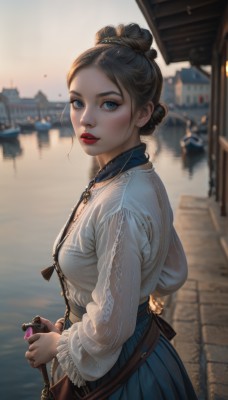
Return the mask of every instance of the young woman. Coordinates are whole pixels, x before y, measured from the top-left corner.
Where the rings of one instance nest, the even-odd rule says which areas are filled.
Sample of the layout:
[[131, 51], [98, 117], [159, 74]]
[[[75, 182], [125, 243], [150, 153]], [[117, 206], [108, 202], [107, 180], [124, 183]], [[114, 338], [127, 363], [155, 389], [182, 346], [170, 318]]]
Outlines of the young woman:
[[150, 311], [148, 304], [149, 296], [163, 296], [175, 291], [185, 282], [187, 275], [186, 258], [181, 244], [173, 225], [173, 216], [165, 188], [145, 153], [146, 147], [141, 141], [141, 136], [151, 134], [166, 114], [166, 108], [159, 102], [162, 85], [162, 74], [156, 62], [156, 51], [151, 49], [152, 37], [149, 31], [141, 28], [136, 24], [103, 27], [96, 35], [96, 45], [79, 56], [74, 62], [68, 75], [68, 84], [70, 96], [71, 118], [75, 134], [82, 148], [88, 155], [96, 157], [101, 169], [83, 193], [71, 216], [57, 238], [54, 248], [54, 266], [43, 273], [46, 275], [56, 268], [64, 293], [67, 309], [64, 321], [58, 320], [55, 325], [42, 317], [50, 332], [31, 336], [26, 357], [32, 366], [36, 367], [55, 358], [53, 369], [55, 383], [64, 373], [74, 385], [86, 394], [114, 382], [114, 387], [103, 397], [98, 393], [94, 398], [123, 399], [183, 400], [196, 398], [192, 385], [179, 357], [167, 338], [167, 326]]

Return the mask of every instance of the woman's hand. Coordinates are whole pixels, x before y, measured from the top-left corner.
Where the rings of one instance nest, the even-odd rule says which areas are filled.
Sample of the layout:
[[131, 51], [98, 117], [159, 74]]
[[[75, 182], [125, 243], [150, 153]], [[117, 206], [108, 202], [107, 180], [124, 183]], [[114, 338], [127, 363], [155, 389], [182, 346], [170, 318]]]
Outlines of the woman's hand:
[[41, 364], [45, 364], [52, 360], [56, 356], [57, 352], [57, 345], [60, 334], [57, 330], [53, 325], [55, 330], [47, 333], [37, 333], [33, 335], [28, 339], [29, 347], [28, 351], [25, 354], [25, 356], [32, 368], [38, 368]]
[[43, 323], [47, 327], [50, 332], [54, 332], [61, 333], [62, 331], [63, 326], [63, 322], [61, 324], [60, 321], [65, 321], [64, 320], [64, 318], [61, 318], [57, 320], [55, 324], [54, 324], [49, 320], [42, 317], [40, 317], [41, 323]]
[[27, 337], [28, 345], [29, 343], [29, 348], [25, 355], [29, 363], [33, 368], [37, 368], [41, 364], [47, 363], [53, 359], [57, 352], [57, 344], [59, 337], [62, 332], [63, 324], [60, 323], [61, 319], [54, 324], [46, 318], [40, 317], [40, 322], [46, 326], [49, 332], [47, 333], [36, 333], [31, 335]]
[[63, 318], [58, 319], [55, 323], [55, 327], [60, 331], [58, 332], [62, 332], [64, 327], [64, 323], [65, 319]]

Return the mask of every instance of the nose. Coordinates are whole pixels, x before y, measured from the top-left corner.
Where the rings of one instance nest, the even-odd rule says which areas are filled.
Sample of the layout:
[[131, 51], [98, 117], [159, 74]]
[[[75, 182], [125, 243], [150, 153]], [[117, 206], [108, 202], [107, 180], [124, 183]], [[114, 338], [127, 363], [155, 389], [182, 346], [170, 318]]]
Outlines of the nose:
[[81, 116], [80, 121], [83, 126], [95, 126], [96, 124], [95, 114], [91, 107], [88, 106], [83, 109], [83, 112]]

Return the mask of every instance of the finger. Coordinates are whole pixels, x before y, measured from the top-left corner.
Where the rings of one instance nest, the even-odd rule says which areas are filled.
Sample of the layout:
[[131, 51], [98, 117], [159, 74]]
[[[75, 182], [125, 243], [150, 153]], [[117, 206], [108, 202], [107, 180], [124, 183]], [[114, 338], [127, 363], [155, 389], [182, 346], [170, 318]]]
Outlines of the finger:
[[53, 331], [57, 332], [58, 330], [54, 324], [49, 320], [42, 317], [40, 318], [42, 323], [47, 327], [49, 331]]
[[32, 362], [34, 362], [34, 358], [31, 352], [29, 351], [28, 350], [25, 354], [25, 357], [29, 363]]
[[40, 368], [41, 364], [35, 361], [33, 363], [33, 368]]
[[48, 326], [49, 325], [53, 325], [53, 323], [49, 320], [42, 317], [40, 317], [41, 322]]
[[28, 338], [28, 343], [31, 344], [38, 340], [39, 338], [40, 340], [41, 334], [39, 333], [37, 333], [33, 335]]
[[56, 321], [55, 326], [57, 330], [57, 331], [61, 333], [63, 330], [63, 324], [61, 322], [57, 322]]
[[29, 351], [28, 350], [25, 354], [25, 358], [26, 358], [29, 364], [32, 368], [37, 368], [39, 367], [39, 363], [37, 363], [35, 359], [33, 354]]
[[30, 361], [28, 360], [29, 365], [33, 368], [37, 368], [35, 365], [35, 361], [34, 360]]
[[29, 346], [28, 351], [31, 352], [34, 350], [36, 350], [37, 346], [36, 347], [35, 342]]

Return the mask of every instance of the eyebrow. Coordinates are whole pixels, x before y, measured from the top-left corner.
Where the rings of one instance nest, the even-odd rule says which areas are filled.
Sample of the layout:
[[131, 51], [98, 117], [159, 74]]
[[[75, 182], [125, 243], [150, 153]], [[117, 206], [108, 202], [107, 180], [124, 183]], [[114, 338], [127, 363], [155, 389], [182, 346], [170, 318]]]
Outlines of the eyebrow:
[[[110, 95], [117, 95], [121, 97], [122, 99], [122, 95], [120, 93], [113, 91], [109, 91], [105, 92], [102, 92], [96, 95], [96, 97], [104, 97]], [[74, 90], [72, 90], [68, 93], [72, 94], [82, 97], [82, 95], [78, 92]]]

